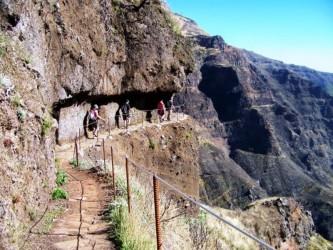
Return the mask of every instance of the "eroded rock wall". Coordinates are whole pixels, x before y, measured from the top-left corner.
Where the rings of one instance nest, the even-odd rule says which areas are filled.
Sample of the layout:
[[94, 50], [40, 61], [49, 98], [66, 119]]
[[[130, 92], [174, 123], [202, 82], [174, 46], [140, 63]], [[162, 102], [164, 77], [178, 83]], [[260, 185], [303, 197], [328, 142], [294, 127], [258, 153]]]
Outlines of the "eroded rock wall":
[[128, 96], [155, 95], [151, 100], [137, 99], [132, 102], [141, 109], [154, 106], [158, 98], [168, 96], [181, 89], [185, 75], [190, 69], [192, 60], [185, 39], [179, 35], [169, 13], [159, 1], [150, 1], [138, 8], [139, 1], [78, 1], [62, 1], [56, 2], [36, 0], [32, 1], [10, 1], [0, 1], [0, 120], [1, 124], [0, 139], [1, 190], [0, 195], [0, 246], [6, 249], [16, 249], [20, 247], [29, 226], [32, 222], [29, 214], [40, 214], [44, 210], [53, 188], [56, 170], [54, 160], [54, 145], [56, 141], [56, 129], [60, 140], [65, 141], [72, 139], [83, 126], [84, 117], [91, 104], [97, 103], [104, 105], [106, 117], [112, 117], [114, 111]]
[[[146, 174], [144, 168], [159, 176], [166, 181], [181, 191], [194, 198], [199, 200], [199, 166], [198, 162], [199, 154], [199, 141], [195, 129], [193, 120], [189, 118], [188, 118], [162, 125], [158, 124], [142, 127], [139, 125], [135, 131], [125, 132], [112, 136], [110, 140], [106, 140], [105, 144], [107, 159], [110, 159], [110, 147], [113, 146], [114, 164], [121, 166], [125, 164], [125, 157], [129, 157], [129, 167], [131, 175], [135, 175], [143, 183], [152, 185], [152, 176]], [[96, 162], [103, 158], [103, 153], [101, 147], [91, 147], [84, 152], [85, 157], [91, 157], [94, 162]], [[168, 190], [179, 199], [180, 195], [161, 182], [160, 184], [161, 190]]]

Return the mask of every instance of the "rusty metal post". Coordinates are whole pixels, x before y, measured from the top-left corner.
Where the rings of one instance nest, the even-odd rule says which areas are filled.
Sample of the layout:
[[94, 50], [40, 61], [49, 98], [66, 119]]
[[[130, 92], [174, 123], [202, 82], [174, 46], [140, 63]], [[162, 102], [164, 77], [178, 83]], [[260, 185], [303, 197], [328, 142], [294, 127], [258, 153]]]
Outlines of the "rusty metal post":
[[80, 139], [81, 135], [80, 128], [79, 129], [79, 133], [78, 138], [80, 148], [81, 146]]
[[77, 165], [79, 168], [79, 152], [78, 151], [79, 149], [78, 145], [77, 138], [76, 136], [75, 143], [75, 147], [76, 157]]
[[162, 250], [162, 246], [161, 229], [160, 217], [159, 206], [159, 183], [155, 175], [153, 177], [154, 195], [155, 213], [155, 220], [156, 230], [157, 246], [157, 250]]
[[76, 136], [74, 139], [74, 144], [73, 157], [72, 156], [73, 160], [76, 156]]
[[112, 172], [113, 185], [114, 193], [114, 200], [116, 197], [116, 190], [115, 175], [115, 170], [114, 163], [113, 152], [113, 148], [111, 145], [111, 156]]
[[127, 186], [127, 190], [128, 206], [128, 211], [130, 214], [131, 207], [131, 203], [130, 198], [131, 198], [130, 194], [130, 190], [129, 175], [128, 159], [128, 156], [126, 156], [126, 174]]
[[106, 162], [105, 147], [105, 140], [104, 137], [102, 143], [103, 141], [103, 153], [104, 165], [105, 175], [106, 173]]

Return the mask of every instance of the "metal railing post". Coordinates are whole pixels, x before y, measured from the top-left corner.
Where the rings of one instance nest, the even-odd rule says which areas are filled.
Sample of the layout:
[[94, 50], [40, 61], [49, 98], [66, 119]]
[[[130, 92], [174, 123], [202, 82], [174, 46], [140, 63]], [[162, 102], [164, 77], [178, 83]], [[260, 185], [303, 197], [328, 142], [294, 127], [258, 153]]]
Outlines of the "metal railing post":
[[157, 250], [162, 250], [162, 246], [161, 231], [160, 215], [159, 208], [159, 183], [154, 174], [153, 178], [154, 194], [155, 213], [155, 220], [156, 230], [157, 246]]
[[114, 191], [114, 200], [116, 197], [116, 189], [115, 176], [115, 172], [114, 161], [113, 152], [113, 148], [111, 145], [111, 156], [112, 172], [113, 187]]
[[78, 138], [80, 148], [81, 146], [80, 139], [81, 135], [80, 128], [79, 129], [79, 133]]
[[78, 146], [77, 137], [75, 139], [75, 145], [76, 159], [77, 165], [79, 168], [79, 154], [78, 150], [79, 150]]
[[106, 173], [106, 162], [105, 147], [105, 140], [104, 137], [102, 143], [103, 141], [103, 153], [104, 165], [105, 175]]
[[128, 156], [126, 156], [126, 174], [127, 186], [127, 190], [128, 206], [128, 211], [130, 214], [131, 208], [131, 202], [130, 189], [129, 174], [128, 160]]
[[73, 160], [76, 156], [76, 136], [74, 139], [74, 145], [73, 149], [74, 147], [73, 154], [73, 158], [72, 156]]

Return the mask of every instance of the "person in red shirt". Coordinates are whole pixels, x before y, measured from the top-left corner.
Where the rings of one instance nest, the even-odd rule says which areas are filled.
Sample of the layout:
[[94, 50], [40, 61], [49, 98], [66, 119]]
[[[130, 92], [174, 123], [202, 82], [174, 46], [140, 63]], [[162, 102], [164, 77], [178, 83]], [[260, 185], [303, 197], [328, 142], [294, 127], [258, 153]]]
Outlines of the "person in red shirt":
[[162, 122], [164, 118], [165, 112], [165, 106], [163, 100], [160, 100], [157, 106], [157, 110], [159, 117], [160, 122]]
[[94, 137], [97, 137], [97, 134], [99, 130], [99, 127], [98, 120], [105, 120], [101, 118], [98, 113], [98, 109], [99, 109], [97, 104], [94, 104], [92, 108], [89, 113], [88, 120], [88, 126], [89, 130], [92, 130], [93, 132]]

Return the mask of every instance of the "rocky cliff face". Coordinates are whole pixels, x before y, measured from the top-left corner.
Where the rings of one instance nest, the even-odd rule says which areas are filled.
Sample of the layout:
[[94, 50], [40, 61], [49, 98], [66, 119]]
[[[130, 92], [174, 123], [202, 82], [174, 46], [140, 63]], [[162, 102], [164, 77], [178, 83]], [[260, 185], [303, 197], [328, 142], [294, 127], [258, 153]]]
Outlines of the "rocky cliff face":
[[79, 128], [83, 129], [83, 118], [93, 102], [106, 107], [108, 105], [115, 109], [128, 97], [131, 101], [132, 105], [138, 109], [155, 108], [158, 98], [168, 98], [175, 92], [181, 89], [186, 75], [191, 67], [191, 58], [186, 40], [180, 35], [170, 14], [159, 1], [132, 1], [128, 0], [98, 1], [62, 1], [56, 2], [35, 0], [31, 1], [3, 1], [0, 4], [0, 120], [1, 125], [0, 136], [0, 191], [0, 245], [7, 249], [14, 248], [26, 231], [29, 223], [29, 215], [45, 209], [55, 179], [54, 146], [56, 139], [60, 142], [73, 138], [77, 133]]
[[[221, 37], [212, 37], [202, 34], [196, 34], [192, 36], [194, 54], [197, 58], [194, 72], [188, 76], [185, 90], [175, 98], [176, 102], [185, 104], [185, 110], [200, 123], [204, 132], [202, 136], [208, 139], [208, 143], [203, 143], [201, 150], [201, 159], [202, 177], [205, 182], [204, 193], [206, 198], [213, 203], [228, 207], [243, 206], [259, 197], [282, 195], [293, 197], [302, 202], [306, 208], [312, 211], [317, 230], [328, 239], [333, 239], [331, 227], [332, 221], [333, 180], [332, 155], [333, 146], [332, 135], [332, 115], [333, 99], [323, 87], [330, 85], [333, 74], [316, 72], [307, 68], [289, 65], [262, 57], [253, 53], [235, 48], [225, 43]], [[184, 28], [191, 29], [191, 21]]]
[[314, 226], [313, 221], [309, 212], [304, 210], [295, 200], [286, 198], [268, 198], [251, 203], [245, 210], [245, 216], [252, 218], [254, 222], [254, 227], [256, 231], [256, 235], [260, 236], [268, 242], [272, 246], [277, 249], [286, 249], [290, 250], [295, 249], [306, 249], [311, 238], [314, 233]]

